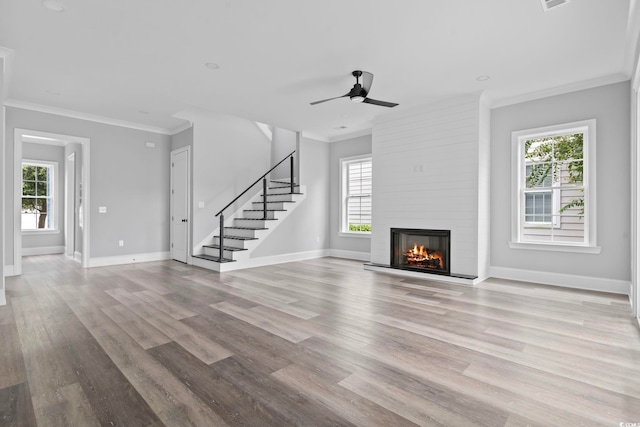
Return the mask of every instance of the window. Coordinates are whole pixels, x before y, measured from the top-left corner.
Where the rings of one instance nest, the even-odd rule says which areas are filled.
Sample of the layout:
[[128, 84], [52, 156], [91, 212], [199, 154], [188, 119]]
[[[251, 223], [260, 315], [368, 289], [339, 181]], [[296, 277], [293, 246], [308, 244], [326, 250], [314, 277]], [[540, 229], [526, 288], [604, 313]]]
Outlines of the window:
[[518, 244], [536, 244], [544, 246], [587, 247], [595, 247], [595, 222], [592, 218], [595, 214], [595, 166], [594, 162], [595, 146], [595, 120], [584, 121], [517, 132], [513, 133], [513, 142], [514, 172], [513, 177], [514, 199], [511, 247], [519, 247]]
[[367, 235], [371, 233], [371, 222], [372, 200], [371, 196], [372, 186], [372, 160], [370, 156], [360, 156], [341, 159], [341, 177], [342, 189], [341, 193], [342, 197], [341, 206], [341, 232], [353, 235]]
[[21, 226], [23, 231], [54, 230], [57, 228], [54, 206], [55, 206], [54, 191], [54, 186], [57, 163], [41, 161], [24, 161], [22, 164], [22, 192], [21, 215]]

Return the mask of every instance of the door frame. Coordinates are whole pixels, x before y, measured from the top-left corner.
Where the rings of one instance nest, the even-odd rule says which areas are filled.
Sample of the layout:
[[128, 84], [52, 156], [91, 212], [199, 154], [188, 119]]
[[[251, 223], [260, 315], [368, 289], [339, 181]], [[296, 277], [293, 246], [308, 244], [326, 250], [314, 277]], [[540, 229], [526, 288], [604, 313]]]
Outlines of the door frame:
[[22, 176], [22, 144], [24, 135], [35, 137], [44, 141], [58, 141], [65, 145], [72, 142], [82, 144], [82, 172], [81, 183], [83, 216], [82, 225], [82, 236], [83, 242], [81, 264], [83, 268], [89, 268], [90, 250], [90, 140], [89, 138], [38, 131], [19, 128], [14, 128], [14, 150], [13, 169], [14, 184], [13, 188], [14, 196], [14, 218], [13, 231], [14, 237], [13, 256], [13, 271], [11, 275], [22, 275], [22, 241], [21, 218]]
[[76, 187], [76, 153], [74, 152], [66, 156], [65, 163], [65, 195], [64, 193], [65, 203], [64, 215], [65, 221], [65, 254], [69, 257], [74, 257], [75, 251], [75, 242], [76, 238], [75, 234], [76, 228], [76, 214], [75, 210], [76, 204], [76, 199], [75, 195]]
[[169, 190], [170, 198], [170, 210], [169, 214], [170, 232], [170, 249], [169, 247], [170, 258], [173, 259], [172, 249], [171, 245], [173, 244], [173, 233], [174, 221], [171, 219], [174, 217], [173, 206], [173, 201], [171, 192], [174, 186], [173, 167], [173, 162], [174, 156], [186, 151], [187, 157], [186, 171], [187, 175], [186, 183], [187, 207], [187, 216], [188, 220], [187, 225], [187, 243], [186, 241], [187, 254], [186, 258], [187, 264], [192, 264], [192, 249], [191, 245], [192, 225], [191, 192], [191, 146], [187, 146], [182, 148], [170, 151], [170, 186]]

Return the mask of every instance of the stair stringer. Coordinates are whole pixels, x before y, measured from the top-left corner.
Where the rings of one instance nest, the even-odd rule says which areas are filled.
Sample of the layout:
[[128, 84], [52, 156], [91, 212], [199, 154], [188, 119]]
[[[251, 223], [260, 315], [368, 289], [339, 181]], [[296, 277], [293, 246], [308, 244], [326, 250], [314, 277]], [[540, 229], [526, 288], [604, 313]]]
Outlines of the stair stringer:
[[[306, 186], [300, 186], [298, 191], [303, 194], [294, 194], [293, 198], [295, 202], [287, 205], [287, 210], [274, 212], [276, 220], [269, 223], [269, 229], [256, 231], [256, 240], [247, 241], [245, 244], [247, 250], [234, 253], [234, 262], [221, 263], [192, 257], [193, 265], [220, 272], [230, 271], [254, 267], [264, 265], [264, 262], [259, 258], [252, 258], [251, 254], [259, 245], [267, 239], [269, 235], [283, 223], [286, 219], [306, 198]], [[225, 227], [233, 225], [233, 219], [242, 217], [243, 211], [252, 206], [252, 203], [262, 201], [262, 194], [257, 194], [237, 211], [228, 218], [230, 219], [225, 218]], [[199, 246], [201, 253], [208, 242], [212, 242], [215, 236], [219, 235], [219, 227], [208, 236], [208, 241], [204, 240]]]

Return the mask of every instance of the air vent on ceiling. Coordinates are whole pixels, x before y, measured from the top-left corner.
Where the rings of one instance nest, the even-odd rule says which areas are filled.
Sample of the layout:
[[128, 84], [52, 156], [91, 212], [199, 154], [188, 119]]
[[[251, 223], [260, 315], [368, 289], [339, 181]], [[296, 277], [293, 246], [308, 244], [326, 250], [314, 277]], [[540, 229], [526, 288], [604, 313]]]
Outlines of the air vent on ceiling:
[[571, 0], [541, 0], [542, 5], [544, 10], [547, 11], [558, 6], [568, 3]]

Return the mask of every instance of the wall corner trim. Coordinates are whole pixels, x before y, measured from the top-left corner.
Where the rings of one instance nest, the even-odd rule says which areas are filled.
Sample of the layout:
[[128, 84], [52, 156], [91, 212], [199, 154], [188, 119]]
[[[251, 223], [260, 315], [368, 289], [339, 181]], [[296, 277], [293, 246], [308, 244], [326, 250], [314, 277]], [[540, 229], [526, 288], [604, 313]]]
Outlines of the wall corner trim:
[[630, 288], [630, 282], [623, 280], [574, 275], [558, 273], [519, 269], [495, 266], [491, 266], [489, 272], [489, 276], [493, 278], [521, 281], [539, 284], [578, 289], [628, 295]]

